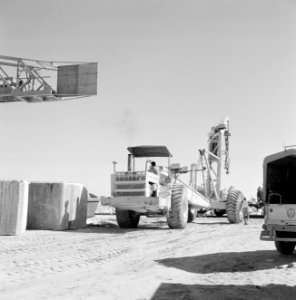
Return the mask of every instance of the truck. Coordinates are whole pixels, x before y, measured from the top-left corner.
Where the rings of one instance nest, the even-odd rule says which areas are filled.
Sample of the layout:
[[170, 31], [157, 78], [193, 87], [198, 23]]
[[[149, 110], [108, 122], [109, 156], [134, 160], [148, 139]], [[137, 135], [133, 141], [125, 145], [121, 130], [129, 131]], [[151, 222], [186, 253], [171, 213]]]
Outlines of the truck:
[[[128, 164], [127, 171], [117, 171], [115, 162], [111, 180], [111, 197], [101, 197], [101, 204], [114, 207], [118, 225], [122, 228], [137, 228], [141, 216], [166, 216], [168, 227], [174, 229], [180, 229], [185, 228], [186, 224], [194, 220], [198, 210], [202, 209], [206, 210], [213, 209], [219, 217], [225, 213], [230, 223], [239, 223], [242, 219], [242, 207], [243, 193], [233, 187], [226, 189], [221, 189], [221, 177], [223, 164], [227, 174], [229, 171], [229, 122], [227, 118], [217, 125], [212, 127], [208, 139], [208, 149], [199, 149], [197, 163], [192, 163], [189, 168], [178, 163], [171, 163], [172, 154], [166, 146], [150, 145], [128, 147]], [[150, 166], [156, 158], [167, 158], [166, 166], [159, 166], [157, 172], [151, 172]], [[140, 170], [135, 170], [135, 160], [139, 158], [145, 158], [144, 167]], [[182, 174], [189, 174], [189, 183], [182, 179]], [[225, 155], [224, 164], [222, 159]]]
[[295, 184], [296, 180], [296, 149], [289, 149], [289, 147], [285, 147], [285, 150], [281, 152], [275, 153], [264, 158], [263, 165], [263, 199], [265, 204], [264, 209], [264, 222], [260, 236], [260, 239], [264, 241], [273, 241], [278, 252], [284, 255], [289, 255], [294, 252], [296, 241], [296, 188]]

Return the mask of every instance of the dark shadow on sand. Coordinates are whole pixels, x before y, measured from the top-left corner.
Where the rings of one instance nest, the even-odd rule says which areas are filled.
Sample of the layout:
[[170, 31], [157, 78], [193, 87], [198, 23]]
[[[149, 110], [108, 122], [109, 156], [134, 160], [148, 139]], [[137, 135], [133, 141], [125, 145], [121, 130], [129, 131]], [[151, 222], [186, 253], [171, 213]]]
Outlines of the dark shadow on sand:
[[200, 284], [192, 285], [166, 283], [162, 283], [157, 290], [151, 299], [152, 300], [168, 300], [166, 299], [175, 300], [217, 300], [215, 299], [224, 300], [251, 300], [268, 300], [272, 299], [285, 300], [294, 300], [296, 293], [296, 287], [278, 284], [270, 284], [265, 286], [251, 285], [204, 285]]
[[154, 222], [160, 225], [158, 226], [154, 224], [152, 226], [151, 223], [145, 224], [141, 224], [141, 222], [137, 228], [121, 228], [116, 224], [111, 222], [105, 221], [99, 223], [95, 224], [90, 223], [84, 228], [78, 229], [73, 231], [80, 233], [98, 233], [123, 234], [129, 232], [143, 231], [150, 230], [158, 230], [156, 231], [165, 230], [171, 230], [167, 227], [163, 227], [159, 222]]
[[227, 221], [223, 222], [224, 221], [212, 222], [205, 222], [203, 223], [194, 221], [190, 224], [203, 225], [209, 225], [207, 226], [216, 225], [234, 225], [232, 224]]
[[225, 272], [233, 273], [234, 272], [246, 272], [278, 268], [288, 268], [290, 263], [296, 262], [296, 253], [289, 256], [280, 255], [276, 250], [256, 250], [258, 251], [235, 252], [226, 252], [194, 256], [188, 257], [168, 258], [156, 261], [166, 266], [183, 270], [188, 272], [200, 274], [205, 274]]

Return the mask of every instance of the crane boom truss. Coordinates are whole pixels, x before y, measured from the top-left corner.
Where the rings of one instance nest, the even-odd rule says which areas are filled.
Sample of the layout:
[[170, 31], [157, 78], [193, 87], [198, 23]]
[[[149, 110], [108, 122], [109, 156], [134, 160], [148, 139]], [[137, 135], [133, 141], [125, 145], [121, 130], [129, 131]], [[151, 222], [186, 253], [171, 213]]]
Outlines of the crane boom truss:
[[[85, 97], [97, 94], [97, 63], [58, 62], [54, 62], [35, 60], [0, 55], [0, 102], [13, 102], [17, 101], [36, 102], [41, 102], [63, 100], [72, 98]], [[53, 84], [56, 78], [56, 85]]]

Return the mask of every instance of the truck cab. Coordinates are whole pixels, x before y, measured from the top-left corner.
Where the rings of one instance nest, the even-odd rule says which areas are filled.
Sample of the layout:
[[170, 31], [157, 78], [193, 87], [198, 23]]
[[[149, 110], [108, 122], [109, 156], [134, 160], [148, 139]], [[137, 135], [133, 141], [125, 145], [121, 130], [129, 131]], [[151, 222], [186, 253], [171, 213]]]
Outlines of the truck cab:
[[265, 204], [264, 220], [263, 229], [261, 233], [260, 239], [267, 241], [274, 241], [277, 250], [282, 254], [287, 255], [292, 254], [295, 248], [296, 240], [296, 149], [290, 149], [265, 157], [263, 164], [263, 197]]

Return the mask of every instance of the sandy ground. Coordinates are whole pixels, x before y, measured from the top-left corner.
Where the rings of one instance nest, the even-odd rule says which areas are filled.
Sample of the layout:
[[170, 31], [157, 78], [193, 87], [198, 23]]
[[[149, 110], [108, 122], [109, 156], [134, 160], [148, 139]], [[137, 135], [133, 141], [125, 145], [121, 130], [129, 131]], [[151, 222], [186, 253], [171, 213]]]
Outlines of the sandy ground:
[[88, 220], [89, 226], [84, 229], [60, 232], [54, 231], [27, 231], [23, 236], [0, 236], [0, 299], [144, 299], [296, 299], [296, 253], [289, 257], [282, 256], [275, 251], [273, 242], [263, 242], [259, 240], [260, 229], [264, 219], [251, 219], [248, 227], [241, 224], [231, 226], [225, 218], [198, 218], [183, 230], [169, 230], [164, 218], [142, 218], [138, 230], [124, 230], [117, 227], [114, 215], [98, 215]]

